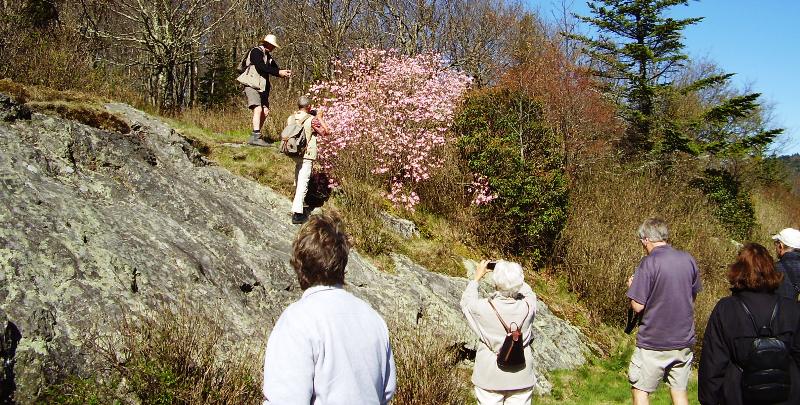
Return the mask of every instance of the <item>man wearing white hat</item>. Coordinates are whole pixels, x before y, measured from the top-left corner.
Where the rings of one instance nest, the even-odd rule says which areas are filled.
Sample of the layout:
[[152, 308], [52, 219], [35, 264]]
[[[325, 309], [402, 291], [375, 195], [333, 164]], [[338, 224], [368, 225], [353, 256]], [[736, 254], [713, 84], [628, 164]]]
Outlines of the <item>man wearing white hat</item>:
[[280, 69], [277, 63], [272, 57], [270, 53], [274, 49], [279, 47], [275, 35], [269, 34], [264, 37], [256, 47], [252, 48], [248, 55], [247, 66], [251, 65], [254, 66], [259, 75], [263, 77], [266, 82], [263, 89], [256, 89], [252, 87], [245, 86], [244, 90], [247, 100], [248, 106], [253, 112], [252, 124], [253, 131], [247, 143], [256, 146], [268, 146], [267, 142], [261, 139], [261, 127], [262, 127], [269, 109], [269, 94], [271, 86], [269, 79], [270, 75], [285, 78], [291, 76], [291, 70]]
[[792, 228], [785, 228], [771, 238], [775, 241], [777, 255], [779, 260], [775, 268], [784, 275], [783, 281], [776, 292], [781, 296], [796, 300], [800, 294], [800, 230]]

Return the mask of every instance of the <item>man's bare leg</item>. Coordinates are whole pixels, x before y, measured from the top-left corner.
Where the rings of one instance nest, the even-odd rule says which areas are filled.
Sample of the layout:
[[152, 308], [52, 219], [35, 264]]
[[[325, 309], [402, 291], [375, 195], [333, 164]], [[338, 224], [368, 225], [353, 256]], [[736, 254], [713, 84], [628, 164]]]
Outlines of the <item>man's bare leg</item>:
[[688, 395], [686, 390], [672, 390], [671, 388], [670, 393], [673, 405], [688, 405]]
[[649, 405], [649, 393], [632, 387], [631, 392], [632, 390], [633, 405]]
[[261, 135], [260, 130], [263, 124], [264, 120], [266, 116], [265, 111], [265, 107], [261, 106], [257, 106], [253, 108], [253, 117], [252, 121], [253, 129], [251, 136], [247, 142], [249, 145], [258, 146], [268, 146], [270, 145], [261, 139], [260, 140]]
[[264, 116], [263, 109], [261, 106], [257, 106], [253, 108], [253, 112], [252, 127], [253, 131], [260, 131]]

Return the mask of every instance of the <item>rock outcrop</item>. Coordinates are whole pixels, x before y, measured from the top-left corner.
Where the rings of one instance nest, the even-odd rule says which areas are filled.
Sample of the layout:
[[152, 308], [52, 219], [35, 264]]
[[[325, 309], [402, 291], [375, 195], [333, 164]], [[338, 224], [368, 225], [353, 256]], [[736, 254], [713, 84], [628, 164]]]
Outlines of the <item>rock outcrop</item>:
[[[259, 347], [284, 307], [302, 294], [288, 262], [291, 242], [298, 228], [289, 223], [290, 200], [259, 184], [210, 164], [186, 139], [159, 120], [126, 105], [108, 104], [106, 109], [128, 121], [130, 133], [108, 132], [57, 117], [30, 112], [5, 96], [0, 101], [0, 261], [0, 350], [4, 359], [0, 383], [3, 393], [23, 403], [36, 396], [54, 375], [86, 367], [85, 335], [92, 329], [107, 327], [101, 321], [118, 315], [143, 313], [159, 306], [184, 302], [218, 308], [232, 338]], [[347, 268], [348, 290], [367, 300], [388, 319], [412, 324], [426, 316], [453, 332], [454, 343], [474, 349], [476, 343], [457, 306], [467, 280], [431, 273], [402, 256], [394, 256], [396, 272], [382, 273], [353, 251]], [[575, 327], [551, 314], [543, 303], [536, 321], [537, 339], [534, 345], [541, 376], [538, 392], [550, 389], [544, 371], [581, 365], [587, 352], [586, 339]]]

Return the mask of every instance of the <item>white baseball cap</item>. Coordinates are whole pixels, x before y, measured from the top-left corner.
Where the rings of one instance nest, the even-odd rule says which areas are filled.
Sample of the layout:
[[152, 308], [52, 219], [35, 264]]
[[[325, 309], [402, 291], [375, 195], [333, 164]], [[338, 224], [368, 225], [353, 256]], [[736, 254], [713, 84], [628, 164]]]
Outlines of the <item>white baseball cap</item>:
[[785, 228], [771, 238], [774, 240], [779, 241], [786, 246], [791, 248], [800, 249], [800, 230], [792, 228]]
[[272, 34], [267, 34], [262, 41], [270, 44], [277, 48], [279, 48], [279, 46], [277, 42], [276, 36]]

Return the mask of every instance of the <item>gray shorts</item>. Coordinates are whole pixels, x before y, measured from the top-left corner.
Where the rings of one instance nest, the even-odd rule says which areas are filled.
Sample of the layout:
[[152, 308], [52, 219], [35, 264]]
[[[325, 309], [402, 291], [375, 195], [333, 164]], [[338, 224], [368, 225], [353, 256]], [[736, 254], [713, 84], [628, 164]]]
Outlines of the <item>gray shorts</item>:
[[651, 393], [655, 391], [661, 381], [667, 383], [672, 390], [683, 391], [687, 389], [693, 358], [693, 354], [690, 348], [660, 351], [644, 349], [636, 347], [632, 356], [628, 372], [629, 381], [632, 387], [645, 392]]
[[269, 107], [268, 94], [267, 92], [260, 92], [250, 87], [245, 86], [244, 90], [247, 100], [248, 108], [252, 109], [256, 107], [263, 106], [267, 108]]

